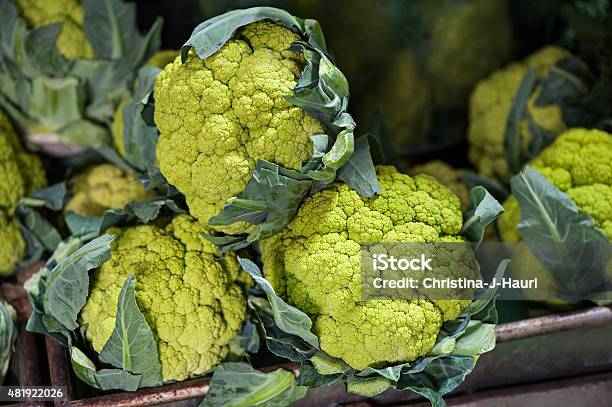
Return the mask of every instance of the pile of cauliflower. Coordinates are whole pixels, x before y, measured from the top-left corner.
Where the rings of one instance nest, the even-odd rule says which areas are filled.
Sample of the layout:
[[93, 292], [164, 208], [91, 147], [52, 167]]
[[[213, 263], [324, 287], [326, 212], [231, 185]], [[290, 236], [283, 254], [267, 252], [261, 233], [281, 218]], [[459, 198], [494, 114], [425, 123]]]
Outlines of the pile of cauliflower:
[[[405, 152], [435, 126], [434, 111], [456, 113], [467, 107], [467, 157], [474, 169], [456, 168], [438, 158], [420, 165], [401, 157], [406, 170], [373, 162], [384, 160], [357, 149], [359, 139], [350, 138], [349, 146], [337, 146], [344, 120], [354, 122], [346, 105], [330, 119], [307, 105], [319, 103], [312, 95], [296, 95], [324, 89], [321, 112], [349, 102], [334, 92], [335, 67], [313, 20], [289, 19], [279, 13], [239, 26], [216, 45], [205, 36], [206, 46], [215, 50], [201, 57], [202, 44], [187, 42], [182, 51], [162, 50], [144, 64], [133, 86], [126, 85], [108, 111], [108, 121], [95, 124], [113, 136], [112, 145], [95, 145], [59, 165], [50, 157], [29, 152], [9, 115], [0, 110], [0, 197], [0, 277], [9, 277], [26, 257], [29, 227], [62, 237], [56, 248], [42, 247], [47, 262], [28, 284], [33, 311], [28, 330], [49, 335], [69, 347], [76, 376], [102, 391], [124, 389], [121, 383], [105, 383], [106, 373], [140, 381], [145, 374], [131, 365], [130, 340], [150, 339], [151, 358], [158, 357], [159, 380], [135, 388], [180, 381], [209, 374], [226, 361], [244, 357], [248, 340], [262, 343], [288, 340], [268, 347], [294, 347], [295, 335], [279, 326], [278, 307], [303, 317], [309, 334], [316, 336], [313, 355], [299, 360], [318, 368], [315, 357], [325, 357], [343, 367], [332, 374], [358, 381], [378, 373], [386, 389], [392, 380], [376, 369], [396, 366], [398, 378], [411, 374], [412, 362], [464, 356], [466, 367], [492, 346], [489, 342], [466, 354], [451, 353], [468, 326], [476, 331], [486, 325], [493, 343], [496, 316], [485, 322], [471, 318], [483, 310], [473, 311], [474, 298], [435, 299], [424, 294], [414, 299], [371, 299], [363, 294], [362, 256], [365, 245], [379, 243], [469, 243], [466, 230], [475, 217], [479, 189], [469, 189], [475, 184], [507, 186], [513, 175], [507, 156], [507, 130], [517, 93], [527, 72], [535, 72], [537, 79], [517, 128], [517, 143], [526, 148], [535, 138], [534, 125], [552, 137], [549, 144], [523, 165], [530, 165], [567, 196], [612, 241], [612, 134], [597, 129], [571, 128], [559, 104], [536, 104], [548, 75], [571, 53], [557, 46], [546, 46], [520, 61], [507, 64], [512, 44], [507, 0], [477, 1], [465, 4], [434, 1], [425, 6], [429, 51], [422, 55], [407, 47], [386, 62], [386, 77], [370, 90], [367, 105], [382, 99], [393, 151]], [[84, 11], [79, 1], [11, 0], [30, 29], [61, 22], [57, 45], [63, 56], [80, 61], [69, 69], [96, 63], [84, 26]], [[362, 197], [345, 178], [322, 179], [328, 153], [347, 154], [369, 163], [381, 187], [377, 195]], [[308, 184], [298, 207], [281, 208], [294, 216], [281, 231], [246, 248], [232, 244], [259, 227], [249, 216], [271, 217], [268, 200], [280, 208], [301, 185]], [[514, 243], [524, 240], [517, 227], [522, 218], [517, 200], [509, 194], [503, 205], [505, 212], [493, 227], [481, 231], [480, 240]], [[440, 267], [452, 276], [481, 276], [473, 249], [459, 245], [438, 257]], [[555, 281], [526, 254], [514, 266], [552, 286]], [[267, 195], [248, 200], [241, 195], [252, 187], [254, 179], [267, 185]], [[213, 225], [211, 219], [234, 204], [232, 225]], [[243, 258], [259, 263], [270, 288], [244, 267]], [[481, 33], [495, 24], [498, 33], [495, 48]], [[130, 280], [135, 279], [132, 310], [123, 303]], [[123, 361], [105, 359], [114, 349], [120, 342]], [[271, 312], [275, 330], [267, 331], [262, 309]], [[56, 310], [43, 302], [60, 293], [62, 298]], [[43, 162], [50, 178], [61, 181], [48, 188]], [[355, 60], [349, 71], [371, 62]], [[263, 164], [272, 176], [258, 178]], [[147, 162], [141, 166], [130, 160], [136, 155]], [[84, 354], [80, 361], [74, 357], [73, 348]], [[463, 328], [456, 328], [451, 321], [465, 321]], [[321, 139], [331, 141], [322, 153]], [[366, 178], [357, 168], [351, 176]], [[458, 336], [447, 335], [451, 326]], [[472, 368], [457, 368], [467, 374]]]

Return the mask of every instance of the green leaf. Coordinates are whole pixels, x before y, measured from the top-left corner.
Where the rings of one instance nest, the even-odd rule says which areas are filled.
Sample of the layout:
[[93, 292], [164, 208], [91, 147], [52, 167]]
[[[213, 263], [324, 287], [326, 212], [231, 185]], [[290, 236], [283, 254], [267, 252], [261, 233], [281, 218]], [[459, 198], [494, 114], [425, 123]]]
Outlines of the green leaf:
[[583, 78], [588, 77], [591, 75], [586, 65], [577, 57], [570, 57], [561, 60], [554, 65], [548, 72], [547, 77], [540, 81], [541, 89], [538, 97], [535, 102], [536, 106], [543, 106], [556, 104], [559, 105], [569, 98], [575, 98], [588, 92], [588, 85]]
[[14, 350], [14, 344], [17, 337], [17, 318], [15, 310], [10, 304], [0, 301], [0, 386], [3, 382], [8, 369], [11, 357]]
[[25, 45], [25, 51], [28, 56], [28, 66], [25, 70], [30, 76], [34, 76], [38, 74], [53, 75], [57, 76], [61, 74], [65, 74], [69, 68], [69, 64], [59, 51], [56, 44], [61, 28], [61, 24], [51, 24], [35, 28], [27, 35]]
[[359, 395], [366, 397], [374, 397], [391, 387], [391, 383], [383, 377], [364, 378], [352, 376], [347, 381], [347, 393]]
[[158, 132], [155, 126], [148, 125], [143, 117], [143, 112], [147, 103], [142, 101], [147, 98], [152, 93], [156, 78], [160, 71], [158, 68], [148, 66], [141, 69], [139, 72], [134, 98], [123, 110], [124, 131], [123, 140], [124, 138], [125, 156], [127, 161], [139, 170], [143, 171], [150, 166], [155, 166], [156, 160], [156, 151], [158, 136]]
[[113, 390], [136, 391], [139, 387], [141, 380], [141, 376], [132, 374], [126, 371], [118, 369], [103, 369], [98, 371], [95, 365], [81, 350], [74, 346], [70, 346], [70, 352], [71, 364], [76, 376], [82, 381], [90, 386], [104, 391]]
[[527, 107], [528, 101], [537, 83], [537, 72], [534, 68], [530, 68], [526, 73], [514, 97], [507, 120], [504, 135], [504, 149], [509, 169], [514, 173], [519, 172], [526, 159], [523, 150], [520, 129], [521, 123], [524, 119], [527, 112]]
[[306, 387], [296, 385], [296, 379], [293, 373], [279, 368], [267, 374], [256, 370], [247, 363], [239, 362], [227, 362], [216, 367], [211, 380], [209, 391], [200, 406], [205, 407], [248, 407], [253, 406], [284, 407], [304, 397], [307, 391]]
[[336, 374], [324, 375], [320, 374], [317, 370], [312, 364], [308, 362], [301, 363], [300, 372], [297, 379], [297, 384], [300, 386], [304, 386], [308, 388], [315, 388], [320, 387], [327, 386], [339, 383], [342, 381], [344, 376], [341, 374]]
[[502, 206], [483, 186], [476, 186], [470, 190], [470, 202], [468, 211], [464, 217], [464, 224], [462, 230], [462, 234], [470, 241], [478, 244], [482, 242], [486, 227], [500, 216], [504, 211]]
[[381, 187], [376, 176], [376, 171], [371, 156], [367, 137], [363, 136], [357, 139], [354, 152], [346, 164], [338, 171], [338, 178], [357, 191], [361, 196], [370, 197], [381, 192]]
[[271, 306], [275, 322], [282, 331], [292, 335], [298, 336], [313, 347], [319, 349], [319, 343], [317, 337], [311, 332], [312, 322], [306, 314], [294, 307], [288, 304], [279, 297], [278, 297], [270, 284], [262, 275], [257, 265], [248, 259], [238, 258], [242, 267], [256, 282], [266, 294]]
[[249, 305], [253, 310], [259, 324], [258, 325], [263, 334], [268, 350], [277, 356], [297, 362], [303, 362], [307, 361], [317, 353], [318, 349], [312, 346], [299, 336], [288, 333], [279, 328], [275, 320], [274, 313], [269, 302], [263, 298], [250, 296], [249, 299]]
[[283, 10], [271, 7], [254, 7], [249, 9], [237, 10], [233, 10], [205, 21], [196, 27], [188, 40], [183, 46], [181, 52], [181, 57], [184, 64], [190, 49], [194, 48], [198, 56], [202, 59], [209, 57], [217, 51], [229, 40], [233, 37], [238, 29], [254, 22], [266, 19], [275, 21], [279, 21], [287, 27], [304, 35], [305, 33], [304, 21], [295, 17]]
[[240, 331], [232, 339], [229, 344], [230, 348], [230, 357], [232, 357], [231, 361], [241, 360], [249, 357], [249, 354], [256, 354], [260, 348], [260, 337], [255, 324], [249, 319], [247, 319]]
[[[82, 4], [84, 9], [84, 27], [87, 38], [92, 47], [97, 58], [109, 60], [126, 60], [131, 68], [140, 66], [154, 54], [160, 48], [160, 39], [159, 34], [161, 22], [156, 22], [144, 39], [140, 34], [136, 22], [136, 4], [117, 0], [83, 0]], [[149, 42], [153, 44], [151, 48]]]
[[452, 353], [455, 355], [466, 356], [470, 356], [479, 355], [490, 351], [494, 348], [496, 343], [495, 330], [495, 325], [475, 320], [471, 320], [468, 325], [465, 331], [456, 342]]
[[606, 281], [605, 270], [610, 254], [609, 243], [604, 233], [597, 228], [592, 217], [578, 208], [568, 195], [561, 191], [536, 170], [528, 165], [525, 170], [511, 179], [513, 195], [517, 200], [521, 213], [521, 219], [517, 227], [521, 235], [534, 255], [556, 281], [563, 295], [572, 296], [585, 296], [598, 289]]
[[184, 211], [177, 206], [173, 200], [160, 197], [154, 197], [147, 200], [127, 203], [123, 208], [107, 210], [102, 217], [89, 217], [80, 215], [73, 212], [68, 212], [65, 217], [66, 223], [72, 234], [86, 240], [98, 236], [109, 228], [121, 224], [137, 221], [141, 223], [149, 223], [157, 218], [162, 208], [166, 207], [174, 213], [181, 213]]
[[302, 201], [308, 194], [313, 183], [297, 171], [287, 170], [274, 164], [265, 161], [259, 160], [251, 178], [248, 182], [245, 190], [236, 197], [230, 198], [226, 203], [222, 211], [209, 220], [209, 224], [215, 226], [226, 226], [241, 221], [257, 225], [255, 229], [247, 238], [247, 242], [251, 242], [271, 236], [284, 228], [293, 218], [297, 212]]
[[137, 304], [135, 295], [136, 277], [131, 273], [125, 281], [118, 298], [115, 326], [111, 336], [104, 346], [99, 355], [101, 362], [107, 363], [136, 375], [142, 375], [140, 386], [145, 387], [159, 386], [162, 382], [161, 367], [157, 350], [157, 346], [152, 332]]
[[46, 282], [46, 288], [43, 305], [46, 319], [44, 319], [45, 324], [51, 332], [58, 328], [57, 323], [70, 331], [78, 328], [77, 316], [87, 300], [89, 280], [88, 271], [100, 266], [110, 258], [110, 245], [115, 237], [111, 235], [104, 235], [83, 246], [54, 267], [49, 273]]

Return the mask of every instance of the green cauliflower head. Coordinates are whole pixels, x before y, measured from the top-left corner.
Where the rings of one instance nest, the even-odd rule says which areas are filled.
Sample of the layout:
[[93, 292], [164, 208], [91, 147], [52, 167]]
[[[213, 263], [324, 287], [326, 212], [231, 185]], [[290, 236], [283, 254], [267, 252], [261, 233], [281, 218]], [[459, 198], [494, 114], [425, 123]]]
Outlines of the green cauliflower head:
[[[529, 164], [570, 197], [577, 207], [591, 216], [594, 220], [596, 226], [604, 232], [608, 239], [612, 241], [612, 135], [603, 131], [578, 128], [568, 130], [559, 136], [551, 145], [546, 148], [533, 160]], [[520, 220], [520, 210], [516, 199], [509, 197], [503, 204], [505, 211], [498, 221], [498, 227], [503, 240], [507, 242], [518, 242], [522, 240], [516, 227]]]
[[[568, 130], [557, 138], [554, 143], [547, 147], [529, 164], [570, 197], [577, 207], [591, 216], [596, 224], [612, 242], [612, 135], [602, 131], [577, 128]], [[552, 297], [548, 304], [557, 305], [564, 303], [554, 297], [558, 291], [556, 283], [550, 274], [545, 271], [525, 245], [520, 245], [514, 254], [511, 265], [513, 275], [525, 279], [538, 278], [540, 292]], [[503, 240], [512, 243], [521, 242], [522, 238], [517, 228], [520, 218], [520, 209], [515, 198], [509, 197], [503, 204], [505, 211], [498, 222], [498, 229]], [[612, 260], [608, 265], [608, 274], [612, 276]]]
[[94, 57], [93, 51], [90, 44], [87, 40], [83, 26], [84, 12], [78, 0], [13, 0], [18, 9], [20, 14], [31, 27], [35, 28], [56, 23], [61, 23], [62, 27], [57, 42], [58, 49], [67, 59], [75, 59], [79, 58], [90, 59]]
[[0, 110], [0, 179], [4, 180], [0, 184], [0, 276], [10, 274], [17, 263], [25, 253], [26, 245], [16, 219], [14, 217], [14, 211], [20, 199], [46, 185], [46, 177], [40, 160], [34, 155], [26, 152], [21, 145], [16, 132], [7, 116]]
[[[425, 2], [426, 12], [431, 9], [430, 13], [434, 13], [428, 46], [430, 50], [426, 62], [427, 72], [433, 91], [434, 102], [437, 107], [443, 110], [462, 108], [475, 84], [481, 79], [508, 60], [512, 50], [511, 22], [508, 13], [508, 5], [506, 0], [476, 0], [468, 1], [441, 0]], [[482, 35], [493, 31], [495, 35]]]
[[[290, 44], [300, 38], [297, 34], [281, 25], [267, 21], [251, 23], [240, 30], [238, 34], [213, 55], [203, 60], [191, 50], [184, 65], [179, 57], [160, 73], [155, 84], [155, 122], [160, 132], [157, 153], [159, 168], [168, 181], [185, 195], [191, 213], [203, 223], [219, 212], [227, 199], [243, 191], [258, 159], [270, 161], [287, 168], [298, 169], [303, 161], [312, 155], [310, 136], [324, 132], [321, 124], [300, 109], [291, 105], [284, 97], [290, 95], [306, 63], [301, 55], [287, 50]], [[218, 229], [230, 233], [238, 233], [247, 229], [247, 225], [240, 222], [231, 226]]]
[[[532, 68], [536, 69], [539, 78], [544, 78], [557, 62], [570, 56], [569, 52], [559, 47], [549, 46], [538, 51], [521, 62], [515, 62], [502, 69], [495, 72], [477, 85], [471, 96], [470, 103], [468, 138], [469, 144], [469, 159], [482, 175], [497, 177], [502, 180], [508, 180], [511, 175], [504, 151], [504, 135], [507, 121], [514, 97], [528, 69]], [[536, 106], [535, 102], [541, 91], [537, 87], [528, 101], [527, 108], [537, 125], [547, 132], [557, 134], [565, 129], [561, 111], [559, 105]], [[520, 136], [522, 141], [525, 145], [532, 139], [526, 119], [520, 126]]]
[[165, 227], [146, 225], [120, 229], [109, 229], [108, 233], [115, 234], [116, 238], [111, 247], [112, 258], [91, 274], [89, 296], [80, 316], [82, 324], [86, 326], [85, 335], [96, 351], [100, 352], [111, 335], [114, 328], [117, 302], [124, 280], [132, 273], [136, 278], [136, 297], [137, 303], [152, 331], [157, 344], [164, 381], [181, 380], [202, 374], [222, 361], [228, 354], [228, 343], [241, 327], [245, 318], [246, 306], [243, 284], [246, 280], [234, 255], [228, 253], [218, 260], [220, 253], [214, 245], [198, 234], [206, 228], [188, 215], [178, 215]]
[[[379, 242], [444, 242], [461, 241], [462, 216], [459, 199], [448, 189], [429, 176], [419, 175], [412, 177], [398, 173], [394, 167], [377, 167], [377, 175], [382, 187], [382, 193], [372, 198], [362, 197], [345, 184], [337, 184], [306, 199], [295, 218], [285, 230], [261, 243], [264, 274], [276, 291], [292, 305], [307, 313], [313, 320], [313, 332], [319, 337], [321, 348], [330, 355], [342, 359], [355, 369], [413, 360], [428, 353], [434, 345], [442, 323], [456, 318], [470, 302], [462, 300], [419, 301], [393, 300], [363, 300], [361, 294], [361, 244]], [[454, 261], [452, 269], [475, 267], [473, 260]]]
[[[123, 109], [134, 99], [130, 98], [126, 98], [119, 103], [116, 109], [111, 126], [111, 130], [113, 138], [113, 143], [115, 148], [121, 156], [125, 157], [126, 154], [124, 140], [124, 126]], [[145, 64], [146, 65], [156, 67], [162, 69], [167, 65], [173, 62], [180, 52], [177, 50], [162, 50], [153, 55]]]
[[111, 164], [101, 164], [90, 168], [83, 173], [73, 178], [72, 196], [65, 208], [65, 212], [71, 211], [83, 216], [99, 217], [103, 215], [106, 210], [122, 208], [127, 202], [142, 201], [154, 195], [151, 191], [146, 191], [143, 184], [138, 180], [135, 174], [123, 170]]

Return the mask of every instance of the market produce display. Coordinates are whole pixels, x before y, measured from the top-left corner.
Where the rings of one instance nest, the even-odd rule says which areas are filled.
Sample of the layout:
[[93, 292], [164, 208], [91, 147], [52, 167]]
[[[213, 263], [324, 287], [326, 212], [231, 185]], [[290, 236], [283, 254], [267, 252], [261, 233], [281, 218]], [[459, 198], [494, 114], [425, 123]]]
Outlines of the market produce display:
[[[569, 2], [548, 8], [550, 16], [520, 14], [525, 5], [504, 0], [387, 2], [383, 4], [267, 1], [263, 7], [248, 0], [196, 2], [192, 5], [120, 0], [73, 0], [67, 1], [0, 0], [0, 173], [5, 181], [0, 186], [0, 385], [24, 387], [20, 367], [43, 363], [41, 379], [55, 385], [66, 375], [66, 399], [105, 404], [141, 403], [144, 396], [167, 402], [193, 393], [200, 406], [243, 406], [338, 405], [378, 397], [398, 404], [422, 396], [434, 407], [443, 407], [488, 352], [486, 366], [495, 366], [500, 324], [534, 315], [612, 304], [612, 81], [607, 43], [610, 6]], [[521, 30], [534, 24], [548, 27], [545, 35], [526, 41]], [[539, 287], [507, 287], [499, 281], [539, 280]], [[43, 353], [24, 365], [24, 344]], [[64, 359], [70, 374], [46, 374]]]

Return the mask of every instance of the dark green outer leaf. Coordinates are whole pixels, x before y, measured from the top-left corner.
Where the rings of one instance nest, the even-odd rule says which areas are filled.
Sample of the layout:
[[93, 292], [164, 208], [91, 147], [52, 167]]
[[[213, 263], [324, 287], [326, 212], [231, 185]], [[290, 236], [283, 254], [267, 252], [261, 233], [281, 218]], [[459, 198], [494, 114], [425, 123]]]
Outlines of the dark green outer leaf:
[[338, 171], [338, 178], [349, 185], [358, 192], [361, 196], [370, 197], [381, 192], [382, 190], [377, 178], [373, 162], [370, 153], [368, 141], [367, 137], [363, 136], [357, 139], [354, 152], [351, 157], [343, 167]]
[[217, 51], [229, 40], [233, 37], [238, 29], [254, 22], [266, 19], [282, 22], [287, 28], [295, 30], [304, 35], [305, 33], [304, 21], [295, 17], [283, 10], [271, 7], [254, 7], [249, 9], [237, 10], [233, 10], [226, 13], [210, 19], [202, 23], [195, 28], [187, 42], [183, 46], [181, 52], [181, 56], [183, 63], [186, 61], [189, 50], [194, 48], [198, 56], [202, 59], [209, 57]]
[[310, 360], [318, 351], [318, 349], [309, 344], [302, 338], [293, 334], [288, 333], [279, 328], [275, 321], [274, 315], [270, 303], [262, 298], [250, 296], [249, 299], [249, 305], [253, 310], [263, 334], [268, 350], [277, 356], [297, 362], [304, 362]]
[[464, 223], [462, 233], [470, 241], [478, 244], [482, 242], [486, 227], [500, 216], [504, 211], [502, 206], [483, 186], [476, 186], [470, 190], [470, 202], [469, 209], [464, 218]]
[[271, 306], [275, 322], [282, 331], [299, 337], [315, 348], [319, 349], [319, 343], [317, 337], [311, 332], [312, 322], [306, 314], [294, 307], [289, 305], [276, 295], [275, 291], [266, 279], [262, 275], [258, 267], [251, 261], [247, 259], [239, 258], [240, 264], [266, 293]]
[[506, 153], [506, 157], [509, 168], [513, 173], [519, 172], [525, 160], [520, 132], [520, 125], [522, 121], [527, 113], [527, 104], [530, 96], [537, 83], [537, 72], [534, 68], [530, 68], [526, 73], [514, 97], [507, 120], [504, 135], [504, 150]]
[[142, 375], [140, 387], [150, 387], [160, 385], [162, 381], [161, 367], [157, 350], [157, 346], [151, 330], [137, 304], [135, 295], [136, 277], [131, 273], [125, 281], [120, 293], [118, 300], [115, 326], [111, 336], [104, 346], [99, 355], [101, 362], [107, 363], [136, 375]]
[[161, 209], [165, 207], [176, 213], [181, 213], [184, 211], [177, 206], [173, 200], [160, 197], [154, 197], [144, 201], [134, 202], [130, 202], [120, 209], [111, 209], [106, 211], [102, 217], [90, 217], [84, 216], [71, 212], [67, 213], [65, 219], [68, 227], [73, 235], [81, 237], [85, 240], [98, 236], [109, 228], [121, 224], [136, 220], [142, 223], [148, 223], [158, 217]]
[[[48, 316], [66, 329], [73, 330], [78, 328], [77, 317], [87, 299], [89, 278], [88, 271], [98, 267], [110, 258], [110, 245], [115, 237], [111, 235], [103, 235], [83, 246], [51, 270], [47, 278], [46, 291], [44, 297], [44, 306], [45, 316]], [[44, 321], [50, 331], [54, 330]]]
[[243, 192], [238, 196], [227, 201], [222, 211], [209, 220], [210, 225], [220, 226], [227, 225], [242, 221], [257, 225], [254, 231], [246, 237], [246, 241], [238, 241], [232, 242], [232, 247], [243, 247], [254, 241], [268, 237], [283, 229], [293, 218], [297, 212], [300, 204], [310, 191], [313, 182], [299, 172], [285, 169], [274, 164], [260, 160], [257, 165]]
[[256, 370], [247, 363], [237, 362], [226, 362], [216, 367], [210, 385], [210, 390], [200, 406], [205, 407], [248, 407], [253, 406], [284, 407], [304, 397], [307, 391], [306, 387], [296, 385], [296, 380], [293, 373], [282, 369], [278, 369], [269, 373], [264, 373]]
[[84, 21], [85, 34], [94, 51], [97, 58], [110, 60], [118, 59], [129, 54], [133, 46], [132, 43], [136, 43], [140, 36], [136, 28], [136, 5], [118, 0], [83, 0], [82, 4], [85, 12]]
[[587, 213], [580, 211], [568, 195], [564, 193], [532, 167], [528, 166], [523, 172], [513, 177], [511, 181], [512, 189], [521, 211], [521, 219], [517, 228], [533, 254], [550, 273], [563, 290], [568, 290], [567, 294], [574, 295], [588, 294], [588, 290], [597, 289], [601, 276], [592, 273], [605, 270], [610, 255], [608, 239], [602, 231], [596, 227], [593, 219]]

